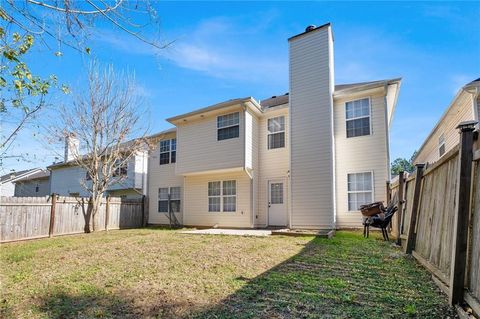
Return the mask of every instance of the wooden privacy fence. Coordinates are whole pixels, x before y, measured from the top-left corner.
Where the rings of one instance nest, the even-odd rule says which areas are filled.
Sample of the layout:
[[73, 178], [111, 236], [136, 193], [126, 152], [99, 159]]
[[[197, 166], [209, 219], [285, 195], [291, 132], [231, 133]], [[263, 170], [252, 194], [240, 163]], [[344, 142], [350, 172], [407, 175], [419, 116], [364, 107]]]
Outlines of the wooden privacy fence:
[[[85, 216], [88, 204], [88, 198], [66, 197], [53, 195], [42, 197], [0, 197], [0, 242], [6, 242], [71, 234], [83, 233], [85, 225]], [[143, 227], [145, 218], [145, 210], [144, 199], [132, 199], [124, 200], [114, 197], [107, 197], [102, 200], [99, 211], [95, 217], [95, 231], [104, 230]]]
[[474, 150], [474, 122], [460, 123], [460, 143], [444, 155], [435, 163], [427, 167], [423, 164], [417, 164], [415, 173], [407, 177], [400, 173], [398, 182], [389, 185], [390, 196], [399, 196], [399, 211], [397, 217], [393, 220], [392, 231], [406, 253], [411, 254], [426, 268], [431, 272], [435, 281], [449, 296], [449, 300], [452, 305], [467, 302], [476, 314], [480, 316], [480, 171], [479, 167], [480, 150]]

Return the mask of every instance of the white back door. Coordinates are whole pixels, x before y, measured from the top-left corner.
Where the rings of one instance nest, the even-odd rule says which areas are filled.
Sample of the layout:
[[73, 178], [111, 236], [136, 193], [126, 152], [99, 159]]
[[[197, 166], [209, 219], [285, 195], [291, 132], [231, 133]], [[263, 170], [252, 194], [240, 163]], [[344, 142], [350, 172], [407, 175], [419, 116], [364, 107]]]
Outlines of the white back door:
[[277, 180], [270, 180], [268, 183], [268, 226], [287, 226], [287, 213], [285, 195], [286, 197], [285, 183], [283, 179]]

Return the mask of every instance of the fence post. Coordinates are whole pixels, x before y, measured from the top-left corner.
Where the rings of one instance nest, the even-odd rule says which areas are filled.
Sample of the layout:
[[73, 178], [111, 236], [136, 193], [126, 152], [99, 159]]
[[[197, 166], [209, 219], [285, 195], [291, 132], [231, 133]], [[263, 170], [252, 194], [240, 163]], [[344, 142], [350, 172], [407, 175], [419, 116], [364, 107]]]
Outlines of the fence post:
[[398, 207], [397, 220], [397, 233], [396, 244], [400, 246], [401, 244], [401, 237], [400, 239], [401, 233], [401, 227], [403, 210], [404, 198], [403, 192], [404, 194], [404, 185], [405, 181], [404, 178], [404, 172], [400, 170], [399, 175], [399, 181], [398, 198], [398, 202], [397, 209]]
[[416, 226], [416, 222], [418, 213], [422, 183], [424, 164], [416, 164], [416, 177], [415, 181], [414, 194], [412, 202], [412, 208], [410, 220], [409, 224], [407, 241], [406, 246], [406, 253], [411, 254], [415, 246], [416, 236], [415, 230]]
[[57, 195], [54, 193], [52, 193], [51, 196], [51, 209], [50, 216], [49, 233], [49, 237], [53, 237], [54, 226], [55, 222], [55, 212]]
[[457, 129], [460, 129], [460, 138], [459, 161], [456, 196], [457, 207], [454, 218], [453, 241], [451, 264], [449, 299], [450, 304], [453, 305], [463, 301], [467, 256], [468, 234], [470, 211], [471, 178], [473, 161], [473, 132], [475, 128], [476, 121], [467, 121], [459, 124]]
[[390, 203], [391, 199], [391, 194], [390, 181], [386, 181], [386, 192], [387, 198], [386, 196], [387, 202], [387, 206]]
[[146, 227], [147, 226], [148, 218], [148, 204], [147, 197], [148, 196], [144, 195], [142, 197], [142, 227]]
[[105, 231], [108, 231], [109, 215], [110, 205], [110, 197], [108, 194], [106, 197], [105, 215]]

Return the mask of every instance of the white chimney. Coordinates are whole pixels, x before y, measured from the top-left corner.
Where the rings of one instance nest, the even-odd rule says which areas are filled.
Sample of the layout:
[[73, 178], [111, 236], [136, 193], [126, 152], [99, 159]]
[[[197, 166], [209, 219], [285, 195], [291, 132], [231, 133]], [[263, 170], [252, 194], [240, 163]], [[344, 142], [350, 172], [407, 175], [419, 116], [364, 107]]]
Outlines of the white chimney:
[[65, 145], [64, 162], [68, 162], [74, 160], [79, 153], [79, 141], [76, 137], [74, 133], [67, 133], [65, 137]]
[[333, 50], [333, 38], [330, 23], [319, 27], [309, 25], [304, 32], [289, 39], [289, 90], [290, 126], [291, 192], [291, 226], [299, 228], [308, 226], [323, 229], [334, 227], [335, 209], [335, 182], [333, 120], [333, 101], [334, 79]]

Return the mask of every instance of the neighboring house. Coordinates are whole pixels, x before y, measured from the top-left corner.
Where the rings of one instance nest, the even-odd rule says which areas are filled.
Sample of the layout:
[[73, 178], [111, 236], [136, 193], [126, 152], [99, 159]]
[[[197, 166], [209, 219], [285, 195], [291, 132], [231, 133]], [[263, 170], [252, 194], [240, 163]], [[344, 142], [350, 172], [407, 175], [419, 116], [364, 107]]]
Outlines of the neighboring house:
[[25, 170], [21, 171], [13, 172], [4, 175], [0, 177], [0, 196], [14, 196], [15, 192], [15, 181], [24, 178], [42, 171], [40, 168], [35, 168], [33, 169]]
[[15, 191], [14, 196], [19, 197], [28, 197], [45, 196], [50, 194], [50, 172], [43, 169], [39, 171], [26, 177], [21, 178], [15, 181]]
[[426, 139], [418, 151], [414, 161], [415, 164], [420, 163], [432, 163], [436, 161], [459, 143], [459, 132], [457, 128], [458, 124], [464, 121], [474, 120], [479, 121], [480, 107], [480, 78], [467, 84], [460, 89], [449, 106]]
[[[73, 154], [78, 152], [78, 141], [71, 136], [67, 136], [65, 142], [65, 154], [64, 161], [59, 163], [55, 163], [47, 167], [50, 172], [50, 192], [64, 196], [74, 196], [87, 197], [89, 195], [83, 185], [88, 185], [89, 181], [89, 177], [85, 170], [77, 165], [73, 159]], [[126, 175], [120, 182], [110, 185], [106, 195], [128, 198], [138, 198], [143, 196], [146, 192], [147, 178], [147, 171], [148, 151], [140, 152], [131, 158], [126, 165], [119, 170], [118, 174]]]
[[374, 201], [386, 201], [385, 182], [390, 179], [389, 159], [389, 131], [400, 88], [401, 79], [394, 79], [350, 84], [334, 85], [333, 38], [330, 23], [319, 27], [308, 27], [306, 31], [289, 39], [290, 92], [258, 102], [250, 97], [230, 100], [167, 119], [176, 128], [156, 134], [157, 149], [150, 152], [148, 170], [149, 224], [169, 224], [168, 207], [169, 202], [179, 222], [186, 226], [255, 227], [280, 227], [322, 229], [361, 226], [360, 205]]

